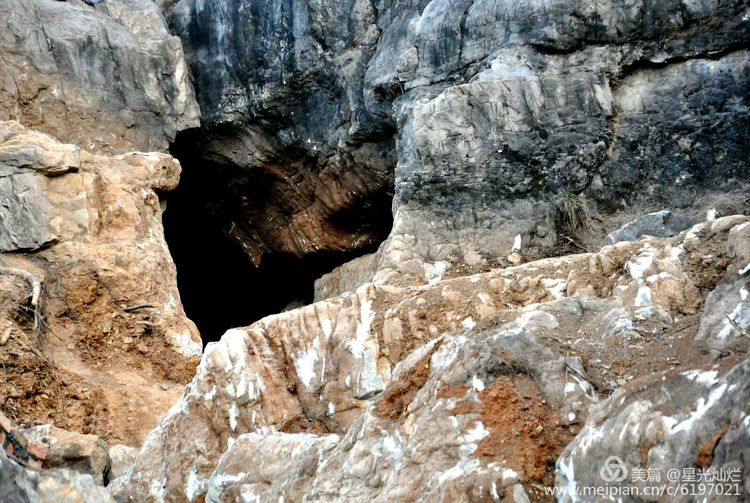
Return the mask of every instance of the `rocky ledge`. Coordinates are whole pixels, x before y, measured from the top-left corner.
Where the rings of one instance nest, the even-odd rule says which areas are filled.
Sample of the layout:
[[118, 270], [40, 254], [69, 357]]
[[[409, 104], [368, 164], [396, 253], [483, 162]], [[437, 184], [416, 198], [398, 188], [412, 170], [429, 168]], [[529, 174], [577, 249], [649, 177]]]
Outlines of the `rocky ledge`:
[[229, 330], [220, 341], [208, 344], [197, 373], [184, 394], [148, 436], [131, 469], [109, 486], [113, 494], [127, 501], [452, 501], [541, 501], [551, 499], [555, 487], [573, 501], [573, 488], [596, 483], [603, 461], [619, 455], [631, 470], [651, 468], [741, 468], [749, 481], [744, 455], [750, 436], [747, 401], [750, 397], [750, 337], [750, 217], [732, 216], [698, 224], [674, 238], [652, 238], [606, 246], [598, 252], [544, 260], [475, 275], [440, 280], [422, 287], [362, 286], [354, 292], [266, 318], [246, 328]]

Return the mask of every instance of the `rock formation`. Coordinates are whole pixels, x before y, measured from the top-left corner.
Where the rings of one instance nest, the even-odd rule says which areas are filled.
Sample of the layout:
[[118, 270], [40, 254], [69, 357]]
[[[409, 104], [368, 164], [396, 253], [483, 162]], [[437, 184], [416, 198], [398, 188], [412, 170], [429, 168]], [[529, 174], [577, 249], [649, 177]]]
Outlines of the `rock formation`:
[[[184, 314], [176, 287], [175, 272], [162, 234], [160, 194], [177, 186], [180, 170], [179, 163], [168, 155], [133, 153], [112, 157], [96, 155], [13, 122], [0, 122], [0, 251], [0, 294], [3, 300], [0, 315], [0, 356], [5, 378], [0, 386], [4, 410], [10, 415], [20, 414], [26, 424], [51, 421], [57, 425], [138, 445], [180, 392], [180, 385], [190, 379], [201, 345], [198, 331]], [[31, 298], [35, 282], [38, 288], [38, 298]]]
[[[658, 490], [685, 502], [710, 473], [731, 474], [725, 494], [743, 502], [750, 493], [750, 421], [746, 408], [750, 382], [750, 159], [746, 131], [750, 129], [750, 10], [746, 0], [680, 1], [570, 0], [214, 0], [0, 0], [0, 238], [0, 500], [176, 502], [283, 501], [601, 501], [583, 488], [628, 492]], [[308, 263], [367, 252], [319, 278], [312, 305], [290, 296], [287, 309], [226, 333], [205, 346], [183, 308], [161, 218], [182, 174], [189, 182], [182, 201], [206, 220], [232, 239], [252, 267], [297, 263], [278, 288]], [[267, 292], [228, 273], [232, 289], [201, 292], [239, 311]], [[203, 272], [213, 274], [216, 263], [198, 260]]]
[[[750, 359], [735, 365], [717, 365], [712, 368], [676, 373], [659, 374], [637, 381], [628, 389], [619, 390], [592, 412], [588, 424], [568, 447], [558, 461], [558, 485], [568, 487], [600, 484], [600, 468], [608, 457], [614, 455], [627, 462], [631, 469], [654, 470], [664, 473], [691, 467], [695, 470], [713, 470], [717, 473], [736, 474], [731, 480], [745, 491], [747, 482], [746, 462], [743, 454], [750, 442], [747, 416], [743, 410], [748, 400], [748, 392]], [[646, 487], [679, 487], [680, 482], [676, 480], [655, 483], [638, 479], [634, 485], [642, 489]], [[564, 496], [558, 501], [576, 501], [574, 496]], [[738, 502], [742, 493], [733, 491], [726, 497], [738, 496]], [[689, 498], [676, 497], [671, 501], [685, 501]], [[707, 482], [704, 480], [696, 479], [695, 484]]]
[[83, 435], [56, 428], [47, 424], [26, 429], [21, 431], [29, 441], [36, 442], [45, 447], [46, 453], [43, 465], [46, 468], [67, 468], [79, 473], [91, 475], [99, 485], [103, 485], [108, 463], [108, 451], [106, 443], [101, 437], [94, 435]]
[[116, 501], [108, 493], [106, 489], [96, 484], [90, 475], [82, 475], [74, 471], [66, 470], [37, 471], [25, 468], [7, 457], [4, 452], [0, 452], [0, 498], [4, 501], [10, 501], [22, 503], [108, 503]]
[[[747, 447], [746, 413], [741, 409], [747, 380], [743, 358], [750, 346], [746, 333], [750, 319], [723, 320], [733, 349], [716, 364], [706, 343], [696, 339], [698, 328], [716, 315], [712, 312], [700, 313], [704, 297], [716, 295], [748, 263], [745, 250], [750, 249], [750, 217], [728, 217], [696, 226], [676, 238], [617, 243], [596, 253], [540, 261], [418, 287], [362, 286], [357, 291], [262, 320], [252, 326], [227, 332], [219, 342], [208, 344], [197, 374], [184, 395], [150, 434], [130, 471], [110, 486], [114, 494], [129, 501], [195, 501], [207, 494], [207, 502], [258, 498], [262, 501], [411, 501], [415, 500], [466, 501], [513, 498], [517, 501], [550, 499], [558, 461], [557, 487], [587, 483], [608, 455], [621, 455], [630, 463], [646, 442], [663, 467], [689, 467], [701, 444], [714, 437], [713, 452], [727, 452], [705, 466], [736, 465], [740, 450]], [[648, 391], [667, 400], [674, 418], [657, 434], [647, 427], [650, 415], [634, 416], [623, 403], [657, 403], [637, 396], [648, 382], [658, 382], [666, 391]], [[606, 439], [633, 422], [632, 444], [600, 442], [596, 458], [589, 455], [590, 437]], [[691, 411], [711, 404], [722, 418], [728, 409], [712, 397], [719, 392], [737, 410], [726, 416], [730, 429], [716, 416]], [[669, 446], [683, 444], [682, 421], [696, 429], [685, 453]], [[623, 417], [601, 427], [601, 421], [618, 413]], [[684, 402], [665, 398], [677, 392]], [[720, 384], [725, 371], [732, 381]]]
[[170, 34], [157, 4], [147, 0], [110, 0], [94, 8], [78, 0], [66, 2], [49, 1], [1, 0], [0, 10], [3, 14], [3, 28], [0, 34], [0, 120], [15, 120], [91, 151], [119, 153], [135, 150], [166, 150], [178, 131], [198, 125], [200, 115], [179, 40]]
[[742, 0], [712, 2], [462, 1], [300, 1], [222, 0], [210, 3], [180, 0], [169, 11], [172, 25], [184, 42], [204, 118], [202, 142], [195, 156], [227, 178], [227, 200], [211, 210], [256, 262], [265, 253], [309, 254], [321, 249], [352, 249], [372, 242], [373, 236], [342, 225], [332, 215], [367, 218], [368, 212], [354, 202], [387, 188], [391, 182], [384, 172], [395, 165], [394, 227], [370, 276], [381, 282], [426, 280], [439, 268], [493, 266], [509, 254], [514, 237], [520, 233], [528, 254], [537, 257], [569, 250], [571, 237], [579, 247], [597, 248], [595, 242], [567, 228], [559, 210], [571, 196], [612, 228], [634, 216], [667, 207], [695, 216], [718, 204], [724, 214], [747, 211], [747, 143], [742, 132], [748, 128], [748, 5]]

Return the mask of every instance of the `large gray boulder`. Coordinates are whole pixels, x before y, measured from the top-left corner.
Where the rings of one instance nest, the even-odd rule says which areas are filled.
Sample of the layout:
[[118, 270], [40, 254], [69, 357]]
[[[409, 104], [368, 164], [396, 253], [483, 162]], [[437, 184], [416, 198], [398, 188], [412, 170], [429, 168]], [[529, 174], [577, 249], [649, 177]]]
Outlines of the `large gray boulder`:
[[657, 212], [646, 214], [626, 224], [605, 236], [604, 243], [607, 245], [611, 245], [621, 241], [635, 241], [645, 236], [666, 237], [671, 237], [689, 228], [697, 223], [694, 219], [673, 214], [670, 210], [663, 210]]

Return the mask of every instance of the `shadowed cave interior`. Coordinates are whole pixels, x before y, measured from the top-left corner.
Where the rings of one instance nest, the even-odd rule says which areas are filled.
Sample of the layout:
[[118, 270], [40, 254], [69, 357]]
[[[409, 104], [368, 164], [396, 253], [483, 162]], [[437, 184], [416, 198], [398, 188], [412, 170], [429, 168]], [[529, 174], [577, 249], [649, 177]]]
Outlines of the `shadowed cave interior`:
[[[241, 244], [226, 234], [227, 220], [220, 215], [231, 214], [232, 202], [227, 200], [228, 172], [206, 163], [196, 156], [193, 148], [178, 138], [170, 153], [180, 160], [183, 170], [178, 188], [165, 196], [167, 207], [163, 217], [165, 237], [177, 269], [178, 288], [187, 316], [195, 322], [201, 334], [204, 344], [217, 340], [229, 328], [246, 326], [266, 316], [313, 302], [314, 281], [336, 267], [357, 257], [376, 251], [378, 243], [350, 252], [324, 251], [302, 258], [290, 254], [274, 253], [266, 255], [258, 268], [242, 250]], [[372, 217], [373, 207], [384, 239], [392, 226], [391, 208], [392, 194], [369, 202], [363, 212]], [[346, 210], [357, 220], [361, 219], [363, 208], [358, 207]], [[341, 227], [345, 228], [348, 223], [341, 221]], [[260, 177], [258, 186], [264, 182]]]

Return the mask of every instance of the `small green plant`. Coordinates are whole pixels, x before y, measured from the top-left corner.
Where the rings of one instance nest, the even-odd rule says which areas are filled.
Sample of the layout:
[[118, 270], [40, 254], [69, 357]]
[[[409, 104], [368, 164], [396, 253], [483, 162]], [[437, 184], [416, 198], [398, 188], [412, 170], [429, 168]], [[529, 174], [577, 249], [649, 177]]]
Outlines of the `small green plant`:
[[586, 228], [589, 223], [589, 213], [585, 201], [582, 196], [567, 192], [566, 191], [558, 203], [558, 214], [561, 228], [567, 232], [575, 235], [576, 231]]

